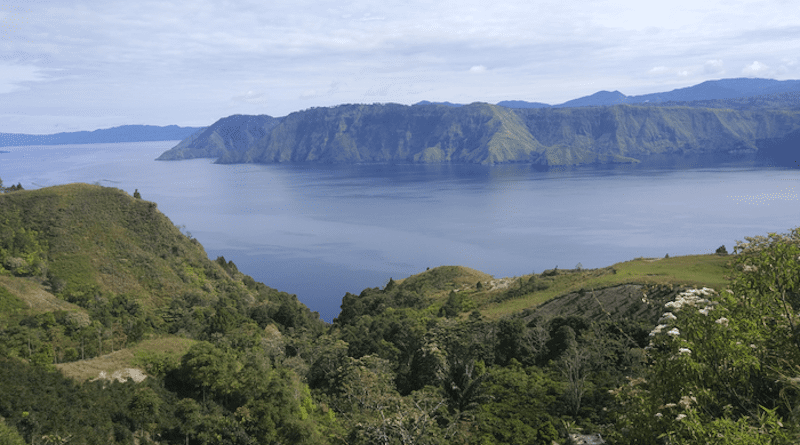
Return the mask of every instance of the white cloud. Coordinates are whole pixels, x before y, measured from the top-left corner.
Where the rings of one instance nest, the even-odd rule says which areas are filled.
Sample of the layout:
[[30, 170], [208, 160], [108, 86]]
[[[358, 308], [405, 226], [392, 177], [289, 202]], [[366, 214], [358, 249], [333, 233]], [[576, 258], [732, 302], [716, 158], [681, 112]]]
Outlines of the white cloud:
[[0, 94], [3, 94], [25, 89], [27, 88], [23, 85], [26, 82], [40, 82], [48, 79], [42, 73], [41, 69], [35, 66], [0, 63]]
[[[47, 107], [70, 106], [76, 115], [99, 108], [119, 107], [129, 119], [164, 119], [148, 123], [163, 125], [178, 122], [206, 125], [230, 109], [252, 110], [277, 116], [311, 106], [379, 100], [413, 103], [423, 99], [464, 103], [511, 99], [559, 103], [603, 89], [643, 94], [693, 85], [725, 73], [725, 65], [744, 68], [747, 75], [799, 76], [800, 66], [790, 63], [800, 52], [800, 32], [792, 2], [781, 4], [770, 2], [758, 8], [732, 8], [722, 0], [685, 0], [659, 6], [622, 0], [582, 2], [507, 0], [491, 5], [482, 0], [432, 2], [301, 0], [282, 2], [202, 0], [189, 4], [175, 0], [72, 0], [68, 2], [41, 1], [27, 2], [19, 21], [0, 8], [0, 93], [10, 93], [3, 105], [22, 114], [55, 115]], [[744, 66], [756, 59], [769, 62], [770, 68], [761, 63]], [[590, 81], [596, 85], [575, 90]]]
[[330, 83], [328, 88], [324, 90], [316, 89], [309, 89], [302, 92], [299, 98], [305, 100], [331, 96], [339, 92], [341, 88], [344, 84], [342, 82], [334, 81]]
[[244, 94], [232, 97], [233, 102], [244, 102], [250, 104], [263, 104], [267, 102], [267, 98], [265, 93], [261, 92], [248, 91]]
[[705, 62], [704, 67], [704, 73], [709, 74], [720, 74], [724, 73], [724, 62], [720, 59], [712, 59], [714, 60], [709, 60]]
[[742, 71], [742, 73], [748, 76], [753, 76], [764, 75], [769, 70], [768, 66], [758, 61], [754, 61], [754, 62], [746, 66]]
[[790, 76], [797, 75], [797, 60], [792, 58], [784, 57], [781, 61], [781, 63], [776, 70], [776, 73], [782, 76]]

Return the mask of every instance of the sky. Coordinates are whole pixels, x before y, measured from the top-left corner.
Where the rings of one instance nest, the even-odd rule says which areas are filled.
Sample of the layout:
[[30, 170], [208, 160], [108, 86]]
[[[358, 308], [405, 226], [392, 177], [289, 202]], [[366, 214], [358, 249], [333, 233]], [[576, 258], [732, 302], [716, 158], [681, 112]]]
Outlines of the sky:
[[0, 0], [0, 132], [41, 134], [96, 129], [131, 124], [205, 126], [231, 114], [266, 114], [278, 117], [306, 108], [351, 103], [415, 103], [423, 100], [462, 103], [519, 100], [556, 104], [604, 90], [634, 95], [672, 90], [719, 78], [752, 77], [780, 79], [800, 79], [800, 12], [795, 1], [681, 0], [644, 2], [640, 0], [522, 1], [444, 1], [214, 0], [175, 1], [171, 0]]

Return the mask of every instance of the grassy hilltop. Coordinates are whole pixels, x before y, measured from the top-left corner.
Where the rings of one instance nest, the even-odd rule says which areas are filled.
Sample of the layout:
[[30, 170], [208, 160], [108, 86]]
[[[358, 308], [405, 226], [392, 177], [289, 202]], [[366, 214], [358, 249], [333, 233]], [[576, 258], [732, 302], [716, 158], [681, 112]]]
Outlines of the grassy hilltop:
[[[238, 271], [235, 265], [221, 258], [212, 262], [197, 241], [186, 236], [159, 211], [155, 203], [135, 198], [118, 189], [85, 184], [71, 184], [37, 190], [0, 194], [0, 258], [0, 281], [7, 292], [24, 301], [31, 311], [45, 312], [58, 310], [92, 315], [89, 323], [112, 324], [109, 344], [139, 339], [147, 332], [173, 331], [196, 335], [216, 312], [258, 310], [286, 326], [311, 324], [322, 325], [321, 321], [292, 295], [269, 288]], [[64, 352], [56, 349], [55, 360], [60, 361]], [[111, 346], [101, 343], [104, 349]]]
[[19, 190], [0, 194], [0, 395], [0, 438], [8, 443], [319, 444], [430, 443], [567, 444], [598, 432], [611, 443], [753, 443], [790, 444], [800, 437], [795, 412], [800, 403], [798, 334], [800, 232], [752, 238], [737, 246], [735, 254], [636, 259], [598, 269], [548, 270], [520, 277], [498, 278], [462, 266], [443, 266], [343, 297], [341, 314], [328, 326], [293, 296], [256, 282], [223, 258], [211, 261], [199, 243], [183, 234], [151, 203], [116, 189], [80, 183], [31, 191]]

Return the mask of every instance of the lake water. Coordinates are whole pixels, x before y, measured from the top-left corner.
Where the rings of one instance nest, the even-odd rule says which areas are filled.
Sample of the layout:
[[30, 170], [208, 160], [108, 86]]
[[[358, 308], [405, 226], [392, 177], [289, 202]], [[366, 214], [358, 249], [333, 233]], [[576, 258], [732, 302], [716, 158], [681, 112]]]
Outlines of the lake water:
[[735, 240], [771, 232], [783, 232], [800, 225], [799, 170], [763, 167], [712, 167], [675, 170], [631, 169], [536, 171], [529, 166], [399, 165], [312, 166], [284, 165], [214, 165], [210, 159], [164, 162], [153, 160], [178, 141], [23, 147], [2, 147], [8, 153], [0, 153], [0, 176], [8, 187], [19, 182], [27, 189], [74, 182], [86, 182], [121, 188], [131, 194], [135, 189], [203, 244], [212, 259], [223, 254], [244, 272], [274, 288], [297, 294], [299, 299], [329, 322], [337, 315], [344, 292], [358, 293], [366, 287], [382, 287], [390, 277], [400, 279], [439, 265], [463, 265], [500, 277], [521, 275], [550, 268], [602, 267], [637, 257], [660, 257], [714, 252], [723, 243], [731, 251]]

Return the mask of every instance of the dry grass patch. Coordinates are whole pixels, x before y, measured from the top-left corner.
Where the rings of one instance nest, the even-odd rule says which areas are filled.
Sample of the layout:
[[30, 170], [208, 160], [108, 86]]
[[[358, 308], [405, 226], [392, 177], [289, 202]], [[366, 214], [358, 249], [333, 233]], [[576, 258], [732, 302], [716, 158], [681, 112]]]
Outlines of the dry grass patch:
[[80, 381], [90, 380], [99, 377], [101, 372], [110, 375], [114, 372], [133, 367], [134, 357], [134, 352], [130, 349], [126, 348], [106, 355], [90, 359], [55, 365], [65, 376]]
[[11, 294], [27, 303], [29, 307], [33, 312], [40, 313], [58, 311], [72, 311], [86, 313], [85, 310], [76, 305], [57, 298], [56, 296], [52, 294], [42, 285], [29, 279], [10, 276], [0, 275], [0, 285], [7, 289]]
[[66, 376], [79, 381], [84, 381], [94, 379], [100, 376], [101, 372], [110, 377], [116, 372], [123, 372], [128, 369], [142, 368], [137, 357], [143, 355], [152, 355], [169, 356], [179, 359], [198, 341], [179, 337], [165, 337], [146, 340], [130, 348], [126, 348], [103, 356], [90, 359], [56, 365], [59, 370]]

